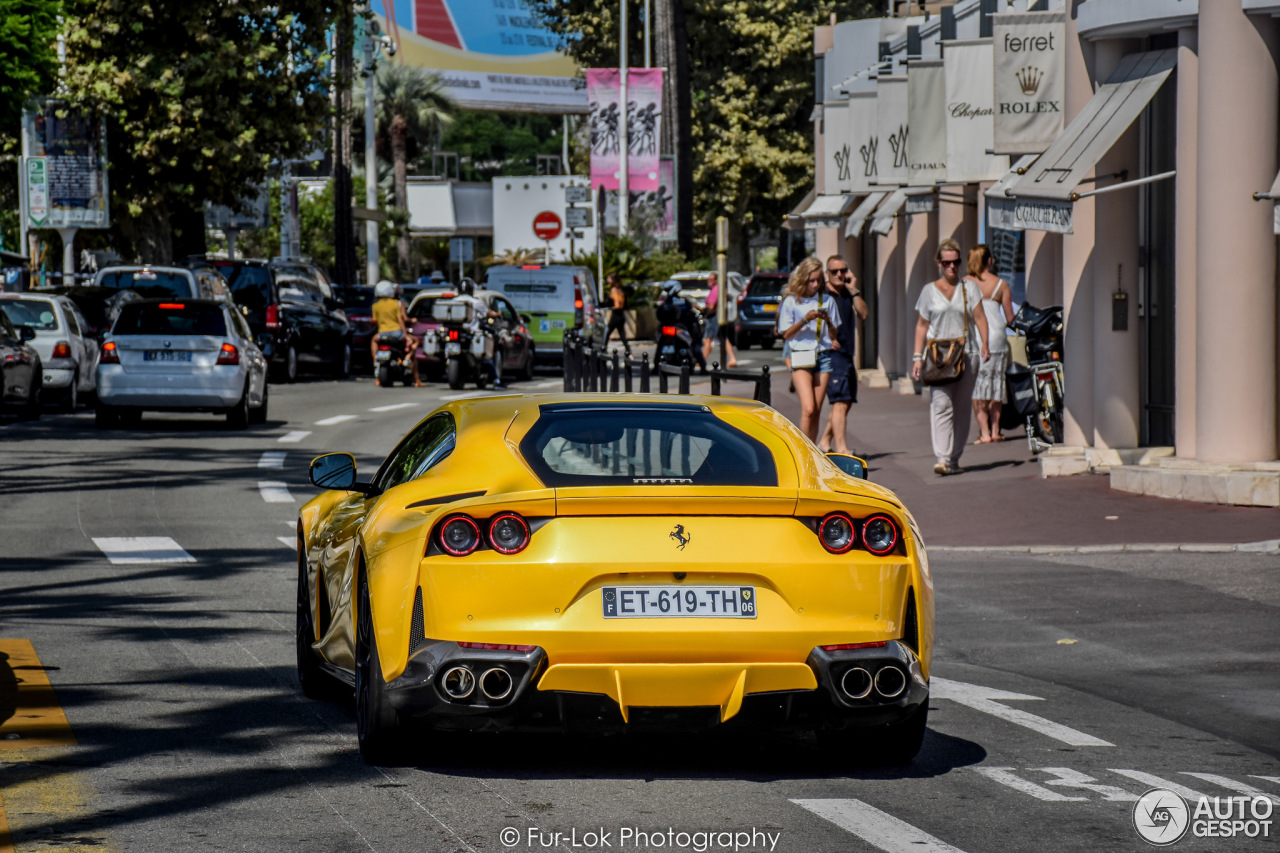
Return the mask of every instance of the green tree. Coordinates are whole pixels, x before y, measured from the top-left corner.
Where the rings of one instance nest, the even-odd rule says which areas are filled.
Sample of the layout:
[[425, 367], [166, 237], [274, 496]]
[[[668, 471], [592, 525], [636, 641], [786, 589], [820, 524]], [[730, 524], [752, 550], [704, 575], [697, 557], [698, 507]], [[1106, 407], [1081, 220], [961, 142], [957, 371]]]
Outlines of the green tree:
[[37, 94], [52, 94], [58, 68], [55, 44], [60, 27], [59, 18], [63, 13], [63, 3], [59, 0], [0, 0], [0, 136], [16, 140], [23, 107], [27, 99]]
[[[375, 80], [376, 115], [380, 134], [385, 133], [389, 141], [394, 174], [394, 206], [407, 212], [407, 173], [410, 139], [417, 141], [427, 151], [434, 150], [443, 128], [451, 122], [452, 102], [445, 94], [439, 77], [420, 69], [402, 65], [383, 65], [377, 72]], [[412, 275], [410, 241], [406, 230], [401, 233], [397, 242], [400, 276]]]
[[209, 0], [200, 3], [159, 0], [98, 0], [67, 20], [68, 67], [65, 81], [71, 97], [84, 106], [96, 108], [107, 114], [114, 237], [123, 255], [159, 262], [204, 250], [203, 206], [206, 201], [234, 206], [279, 163], [315, 151], [330, 112], [328, 38], [338, 8], [328, 0]]
[[499, 176], [535, 174], [537, 155], [560, 155], [562, 148], [560, 117], [531, 114], [515, 114], [484, 111], [459, 111], [445, 133], [440, 148], [459, 154], [460, 179], [470, 181], [487, 181]]

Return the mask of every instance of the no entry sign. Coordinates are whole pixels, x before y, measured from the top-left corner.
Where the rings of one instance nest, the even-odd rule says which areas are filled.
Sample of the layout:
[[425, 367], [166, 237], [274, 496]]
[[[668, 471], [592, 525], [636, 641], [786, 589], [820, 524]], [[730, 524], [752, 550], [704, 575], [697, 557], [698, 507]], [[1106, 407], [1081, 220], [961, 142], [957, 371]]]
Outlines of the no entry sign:
[[560, 217], [552, 211], [542, 211], [535, 216], [533, 222], [533, 229], [537, 238], [544, 241], [554, 240], [561, 234], [562, 224]]

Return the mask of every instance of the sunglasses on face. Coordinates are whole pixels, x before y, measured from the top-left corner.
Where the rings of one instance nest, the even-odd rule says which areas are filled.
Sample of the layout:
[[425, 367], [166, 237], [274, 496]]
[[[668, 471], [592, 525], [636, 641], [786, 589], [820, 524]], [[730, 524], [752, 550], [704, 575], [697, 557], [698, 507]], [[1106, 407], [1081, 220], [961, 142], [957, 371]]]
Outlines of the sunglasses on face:
[[939, 261], [940, 265], [945, 266], [954, 266], [958, 267], [959, 263], [958, 259], [953, 260], [943, 260]]
[[848, 274], [849, 270], [846, 268], [841, 268], [837, 269], [829, 269], [828, 272], [832, 275], [840, 276]]

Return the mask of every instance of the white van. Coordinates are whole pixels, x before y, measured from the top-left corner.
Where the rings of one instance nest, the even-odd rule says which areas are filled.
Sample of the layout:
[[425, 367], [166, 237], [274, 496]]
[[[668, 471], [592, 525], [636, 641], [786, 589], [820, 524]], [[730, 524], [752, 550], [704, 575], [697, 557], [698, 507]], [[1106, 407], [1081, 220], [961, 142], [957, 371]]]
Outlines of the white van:
[[598, 307], [595, 278], [587, 267], [563, 265], [494, 266], [488, 270], [484, 284], [487, 289], [504, 294], [520, 314], [529, 316], [529, 326], [539, 360], [562, 359], [563, 337], [566, 330], [577, 329], [583, 336], [598, 342], [602, 340], [608, 317]]

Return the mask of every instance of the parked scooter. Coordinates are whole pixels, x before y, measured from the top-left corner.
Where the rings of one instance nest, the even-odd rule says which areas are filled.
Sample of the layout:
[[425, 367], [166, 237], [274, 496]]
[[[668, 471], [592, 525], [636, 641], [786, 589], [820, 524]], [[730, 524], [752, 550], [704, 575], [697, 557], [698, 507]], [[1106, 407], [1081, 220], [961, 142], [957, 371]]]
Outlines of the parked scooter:
[[1033, 453], [1045, 450], [1053, 445], [1062, 443], [1064, 426], [1063, 317], [1061, 305], [1040, 310], [1024, 302], [1008, 328], [1025, 338], [1028, 367], [1012, 366], [1007, 374], [1009, 405], [1025, 418], [1029, 445]]
[[398, 334], [384, 333], [379, 335], [375, 363], [376, 373], [380, 386], [386, 388], [398, 383], [408, 386], [412, 384], [413, 378], [410, 362], [411, 356], [406, 355], [406, 348], [403, 336]]
[[690, 333], [683, 325], [677, 324], [661, 325], [657, 342], [657, 352], [656, 363], [661, 363], [677, 366], [685, 364], [692, 364], [693, 341]]

